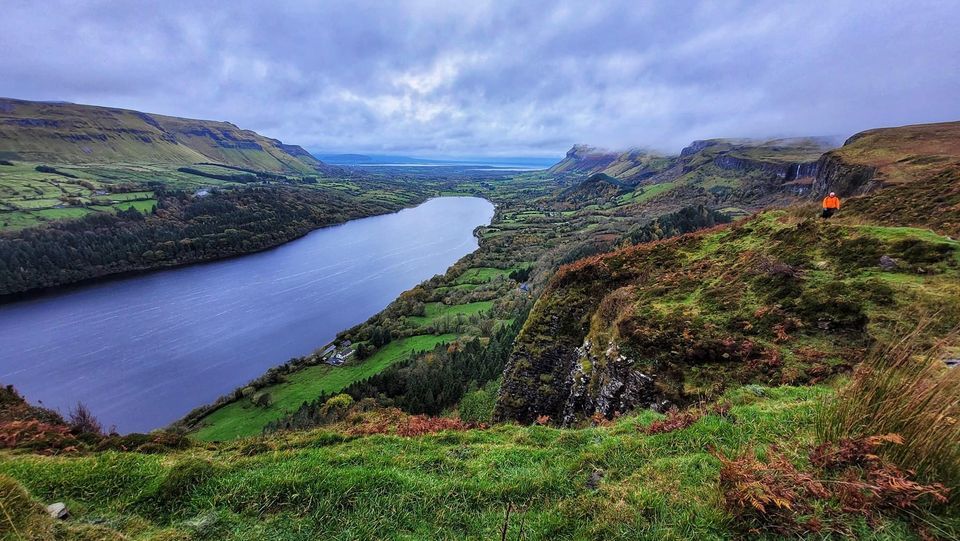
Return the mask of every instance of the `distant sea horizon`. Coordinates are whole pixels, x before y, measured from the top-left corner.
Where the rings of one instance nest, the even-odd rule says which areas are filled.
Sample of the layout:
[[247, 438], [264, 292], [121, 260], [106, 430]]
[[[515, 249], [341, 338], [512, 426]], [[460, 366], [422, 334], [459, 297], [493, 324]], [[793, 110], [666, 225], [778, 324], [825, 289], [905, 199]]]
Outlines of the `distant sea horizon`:
[[357, 166], [364, 167], [475, 167], [487, 169], [514, 170], [532, 170], [547, 169], [562, 159], [562, 157], [551, 158], [529, 157], [474, 157], [452, 158], [422, 158], [407, 156], [349, 153], [335, 154], [315, 152], [311, 153], [320, 160], [331, 165]]

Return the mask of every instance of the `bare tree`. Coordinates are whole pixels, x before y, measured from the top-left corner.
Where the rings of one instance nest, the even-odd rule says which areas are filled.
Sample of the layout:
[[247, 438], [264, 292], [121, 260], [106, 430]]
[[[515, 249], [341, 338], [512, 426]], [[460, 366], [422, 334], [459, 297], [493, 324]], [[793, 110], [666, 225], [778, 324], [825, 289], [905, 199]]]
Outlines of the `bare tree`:
[[86, 405], [79, 401], [76, 406], [69, 411], [69, 424], [73, 432], [79, 434], [89, 434], [104, 435], [103, 426]]

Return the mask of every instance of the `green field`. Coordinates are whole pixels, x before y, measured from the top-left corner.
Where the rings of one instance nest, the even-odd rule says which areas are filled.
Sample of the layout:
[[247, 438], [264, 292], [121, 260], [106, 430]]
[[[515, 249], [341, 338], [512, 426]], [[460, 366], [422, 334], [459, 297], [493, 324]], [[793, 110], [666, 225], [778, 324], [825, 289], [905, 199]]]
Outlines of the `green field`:
[[217, 441], [259, 434], [265, 425], [296, 409], [305, 401], [311, 401], [324, 393], [335, 393], [353, 383], [367, 378], [381, 371], [392, 364], [405, 358], [414, 352], [431, 350], [438, 344], [453, 341], [457, 336], [448, 334], [436, 336], [415, 336], [391, 342], [361, 363], [334, 367], [325, 364], [312, 366], [291, 375], [288, 382], [267, 388], [273, 400], [272, 405], [266, 408], [256, 407], [247, 399], [228, 404], [203, 419], [207, 426], [196, 432], [196, 437], [202, 440]]
[[665, 182], [663, 183], [639, 187], [632, 192], [622, 195], [617, 198], [617, 202], [621, 204], [640, 203], [646, 202], [661, 194], [669, 191], [676, 186], [676, 182]]
[[409, 317], [407, 320], [419, 326], [427, 325], [445, 317], [455, 317], [459, 315], [468, 316], [489, 311], [492, 307], [493, 301], [483, 301], [465, 304], [448, 306], [441, 303], [427, 303], [425, 306], [425, 315]]
[[507, 269], [503, 269], [488, 267], [474, 267], [468, 269], [458, 276], [454, 283], [455, 285], [472, 284], [476, 285], [489, 282], [499, 276], [506, 276], [508, 275], [519, 267], [514, 267]]
[[[108, 166], [70, 166], [58, 165], [53, 167], [62, 174], [36, 171], [37, 163], [17, 163], [13, 166], [0, 166], [0, 230], [13, 230], [40, 225], [55, 220], [78, 218], [96, 212], [115, 212], [132, 208], [142, 213], [150, 213], [157, 202], [152, 191], [140, 191], [111, 193], [111, 186], [117, 183], [134, 182], [143, 182], [173, 175], [170, 167], [141, 165], [119, 164]], [[149, 171], [149, 175], [139, 176], [139, 171]]]

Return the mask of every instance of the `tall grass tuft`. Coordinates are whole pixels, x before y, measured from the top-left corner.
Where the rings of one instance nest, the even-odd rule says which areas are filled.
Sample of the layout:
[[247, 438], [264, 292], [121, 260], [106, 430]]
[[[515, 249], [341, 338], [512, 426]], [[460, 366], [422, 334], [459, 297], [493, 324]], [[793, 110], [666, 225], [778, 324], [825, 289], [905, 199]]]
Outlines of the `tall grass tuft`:
[[823, 443], [893, 433], [902, 436], [903, 445], [884, 445], [878, 452], [902, 468], [914, 471], [918, 479], [928, 482], [939, 482], [951, 489], [952, 504], [960, 503], [960, 402], [960, 368], [948, 368], [943, 361], [946, 345], [957, 342], [958, 334], [956, 329], [948, 337], [932, 347], [927, 346], [921, 338], [925, 325], [921, 324], [897, 342], [872, 352], [855, 372], [851, 382], [821, 408], [817, 421], [817, 435]]

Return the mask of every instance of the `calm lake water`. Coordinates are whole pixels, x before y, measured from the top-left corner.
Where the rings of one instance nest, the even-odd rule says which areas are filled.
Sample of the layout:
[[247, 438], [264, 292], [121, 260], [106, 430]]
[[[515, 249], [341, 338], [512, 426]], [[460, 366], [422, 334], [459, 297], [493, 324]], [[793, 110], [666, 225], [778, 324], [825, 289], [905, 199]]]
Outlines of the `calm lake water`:
[[292, 357], [304, 355], [334, 339], [336, 333], [368, 319], [404, 291], [444, 270], [478, 246], [472, 230], [491, 221], [494, 205], [481, 198], [445, 196], [393, 214], [362, 219], [315, 231], [304, 237], [268, 251], [237, 258], [98, 283], [0, 307], [0, 383], [15, 385], [28, 399], [65, 412], [79, 400], [88, 405], [106, 427], [114, 424], [121, 432], [146, 431], [166, 425], [196, 407], [212, 401]]

